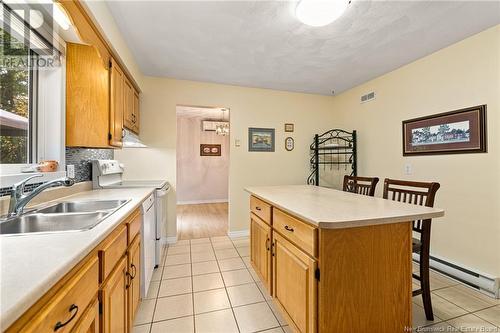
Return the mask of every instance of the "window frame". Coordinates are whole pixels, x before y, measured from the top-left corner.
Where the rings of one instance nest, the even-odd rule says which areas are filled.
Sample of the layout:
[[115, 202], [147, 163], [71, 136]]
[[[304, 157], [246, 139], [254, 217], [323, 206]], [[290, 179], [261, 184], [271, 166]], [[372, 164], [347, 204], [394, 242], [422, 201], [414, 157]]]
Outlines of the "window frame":
[[[66, 175], [65, 166], [65, 78], [66, 65], [64, 56], [66, 44], [62, 38], [54, 32], [54, 38], [62, 49], [61, 56], [61, 66], [50, 69], [30, 68], [29, 79], [29, 107], [28, 150], [28, 163], [18, 164], [0, 164], [0, 188], [9, 187], [18, 182], [25, 179], [35, 173], [22, 173], [23, 168], [36, 164], [44, 160], [57, 160], [59, 164], [59, 171], [47, 173], [39, 173], [43, 176], [27, 183], [43, 182], [62, 177]], [[35, 53], [30, 47], [30, 57]]]

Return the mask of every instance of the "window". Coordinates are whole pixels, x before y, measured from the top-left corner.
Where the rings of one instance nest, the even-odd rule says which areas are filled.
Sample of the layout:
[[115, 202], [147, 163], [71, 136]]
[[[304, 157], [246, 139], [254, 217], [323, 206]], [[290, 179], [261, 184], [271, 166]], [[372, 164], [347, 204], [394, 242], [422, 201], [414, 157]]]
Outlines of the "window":
[[52, 4], [48, 2], [22, 2], [11, 0], [0, 2], [0, 181], [3, 187], [7, 187], [27, 177], [22, 170], [29, 165], [45, 160], [55, 160], [59, 162], [59, 172], [44, 173], [42, 178], [36, 181], [44, 181], [63, 176], [65, 166], [64, 127], [64, 97], [65, 83], [64, 79], [65, 65], [64, 53], [65, 45], [64, 41], [52, 27]]
[[[37, 158], [36, 129], [37, 125], [36, 118], [37, 69], [33, 66], [37, 63], [37, 55], [20, 41], [0, 27], [0, 60], [2, 64], [0, 68], [0, 164], [22, 164], [35, 163]], [[27, 65], [15, 66], [8, 66], [9, 57], [4, 50], [5, 44], [9, 44], [11, 49], [16, 50], [16, 60]]]

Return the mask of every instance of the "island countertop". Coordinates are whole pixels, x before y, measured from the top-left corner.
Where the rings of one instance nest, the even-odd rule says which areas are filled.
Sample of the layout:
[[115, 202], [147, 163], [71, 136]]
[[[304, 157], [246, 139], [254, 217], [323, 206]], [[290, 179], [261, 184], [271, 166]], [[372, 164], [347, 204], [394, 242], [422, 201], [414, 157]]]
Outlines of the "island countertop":
[[245, 189], [250, 194], [270, 204], [275, 207], [299, 218], [319, 228], [330, 229], [356, 227], [403, 222], [444, 216], [444, 209], [426, 207], [398, 202], [381, 198], [373, 197], [310, 185], [286, 185], [284, 186], [269, 186], [249, 187]]

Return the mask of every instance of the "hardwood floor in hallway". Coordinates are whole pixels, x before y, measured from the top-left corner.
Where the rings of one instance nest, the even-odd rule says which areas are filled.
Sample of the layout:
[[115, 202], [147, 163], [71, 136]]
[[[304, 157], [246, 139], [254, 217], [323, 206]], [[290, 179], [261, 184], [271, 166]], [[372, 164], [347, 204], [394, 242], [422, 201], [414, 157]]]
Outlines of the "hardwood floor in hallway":
[[180, 240], [192, 239], [219, 236], [226, 236], [228, 231], [228, 203], [212, 203], [208, 204], [200, 204], [178, 205], [177, 208], [177, 216], [178, 238]]

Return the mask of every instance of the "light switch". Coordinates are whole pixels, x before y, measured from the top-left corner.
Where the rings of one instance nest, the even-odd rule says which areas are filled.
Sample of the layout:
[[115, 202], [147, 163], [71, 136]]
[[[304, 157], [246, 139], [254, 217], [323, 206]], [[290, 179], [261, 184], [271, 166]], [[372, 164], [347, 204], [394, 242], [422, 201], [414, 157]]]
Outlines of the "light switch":
[[241, 145], [241, 141], [239, 139], [235, 139], [235, 147], [240, 147]]
[[70, 178], [75, 178], [75, 166], [73, 165], [67, 165], [67, 177]]
[[404, 168], [405, 175], [412, 175], [413, 173], [413, 169], [411, 164], [407, 163]]

